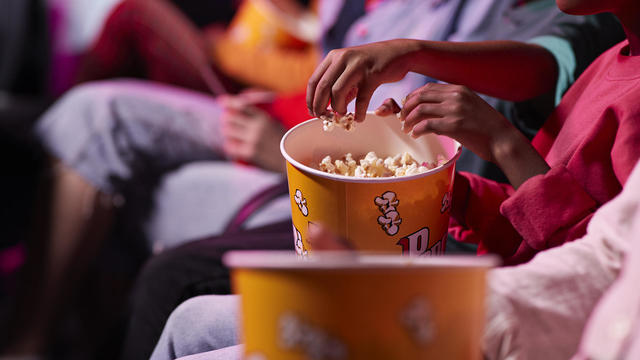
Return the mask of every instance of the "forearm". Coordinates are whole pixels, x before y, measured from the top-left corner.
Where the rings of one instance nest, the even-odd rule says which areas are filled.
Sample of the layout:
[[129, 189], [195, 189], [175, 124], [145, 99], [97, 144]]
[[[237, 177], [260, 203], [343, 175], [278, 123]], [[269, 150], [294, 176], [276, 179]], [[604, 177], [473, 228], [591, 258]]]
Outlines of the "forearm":
[[545, 174], [550, 168], [546, 162], [538, 153], [524, 136], [519, 131], [512, 127], [508, 127], [503, 131], [501, 136], [496, 136], [496, 140], [491, 144], [491, 151], [493, 156], [493, 160], [501, 169], [507, 177], [512, 186], [516, 189], [523, 183], [530, 178], [537, 175]]
[[521, 101], [541, 95], [553, 89], [557, 78], [557, 68], [554, 57], [546, 49], [537, 45], [512, 41], [458, 42], [444, 42], [409, 40], [396, 40], [405, 50], [399, 57], [398, 64], [408, 71], [420, 73], [450, 83], [464, 85], [477, 92], [512, 101]]

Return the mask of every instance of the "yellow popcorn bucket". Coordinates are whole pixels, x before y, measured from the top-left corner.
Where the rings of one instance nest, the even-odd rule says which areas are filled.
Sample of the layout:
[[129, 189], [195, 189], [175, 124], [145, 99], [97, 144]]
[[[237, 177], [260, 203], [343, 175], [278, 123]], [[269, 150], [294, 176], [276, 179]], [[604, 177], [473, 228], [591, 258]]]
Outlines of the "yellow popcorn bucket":
[[245, 0], [242, 4], [229, 27], [228, 40], [253, 48], [262, 47], [302, 48], [319, 40], [320, 34], [319, 22], [314, 14], [310, 12], [303, 13], [298, 16], [291, 15], [280, 9], [268, 0]]
[[357, 256], [344, 252], [338, 253], [316, 252], [304, 261], [290, 252], [251, 251], [225, 253], [224, 262], [231, 267], [234, 292], [241, 294], [241, 337], [245, 347], [245, 360], [298, 360], [307, 359], [326, 360], [359, 359], [423, 359], [472, 360], [481, 358], [480, 342], [484, 320], [484, 304], [487, 269], [497, 263], [493, 257], [457, 257], [453, 256], [414, 258], [392, 255], [369, 255]]
[[[348, 241], [348, 245], [357, 250], [393, 253], [416, 256], [442, 254], [445, 250], [452, 187], [456, 161], [461, 151], [460, 143], [447, 137], [431, 134], [413, 139], [401, 131], [401, 122], [394, 116], [381, 117], [369, 112], [364, 122], [356, 124], [355, 129], [348, 131], [338, 128], [328, 132], [323, 131], [321, 119], [313, 119], [298, 125], [287, 132], [280, 143], [281, 151], [286, 160], [289, 190], [291, 198], [294, 242], [297, 253], [304, 256], [314, 248], [308, 239], [309, 228], [317, 224], [321, 224]], [[445, 164], [424, 173], [409, 176], [378, 178], [359, 178], [330, 174], [317, 170], [317, 166], [327, 154], [336, 159], [350, 152], [356, 160], [371, 151], [383, 158], [408, 151], [419, 162], [436, 162], [439, 155], [447, 160]]]

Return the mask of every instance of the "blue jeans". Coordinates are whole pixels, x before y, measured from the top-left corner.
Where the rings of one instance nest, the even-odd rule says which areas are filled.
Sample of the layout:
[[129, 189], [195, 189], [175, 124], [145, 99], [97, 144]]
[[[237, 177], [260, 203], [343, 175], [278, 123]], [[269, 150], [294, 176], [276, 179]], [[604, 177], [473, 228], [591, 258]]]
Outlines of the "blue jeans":
[[243, 349], [237, 345], [239, 340], [238, 335], [239, 299], [237, 295], [209, 295], [195, 297], [184, 302], [174, 310], [168, 320], [158, 343], [150, 359], [155, 360], [171, 360], [185, 356], [189, 359], [241, 359]]

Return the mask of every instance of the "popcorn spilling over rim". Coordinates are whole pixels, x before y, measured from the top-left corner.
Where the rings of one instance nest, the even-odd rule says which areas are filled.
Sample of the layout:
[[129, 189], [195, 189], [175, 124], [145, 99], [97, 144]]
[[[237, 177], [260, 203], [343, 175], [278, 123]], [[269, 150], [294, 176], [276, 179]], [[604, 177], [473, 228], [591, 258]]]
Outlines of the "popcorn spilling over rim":
[[343, 116], [341, 116], [334, 112], [330, 116], [322, 115], [319, 117], [323, 122], [323, 131], [331, 131], [337, 126], [342, 128], [348, 131], [352, 130], [355, 126], [355, 117], [353, 113], [348, 113]]
[[368, 152], [365, 157], [356, 161], [350, 152], [340, 159], [332, 160], [331, 156], [327, 156], [320, 162], [318, 167], [321, 171], [332, 174], [364, 178], [393, 177], [407, 176], [419, 174], [442, 165], [448, 160], [443, 156], [438, 154], [436, 162], [427, 162], [419, 163], [407, 152], [383, 159], [378, 157], [375, 152]]

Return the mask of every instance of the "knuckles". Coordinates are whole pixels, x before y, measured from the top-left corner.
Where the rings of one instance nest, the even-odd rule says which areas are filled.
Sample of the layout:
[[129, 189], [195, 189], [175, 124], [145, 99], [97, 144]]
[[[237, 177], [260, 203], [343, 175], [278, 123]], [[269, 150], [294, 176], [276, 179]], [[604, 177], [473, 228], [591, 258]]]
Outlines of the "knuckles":
[[457, 101], [451, 102], [453, 103], [448, 104], [448, 112], [453, 115], [457, 116], [461, 116], [464, 112], [464, 107], [463, 103]]
[[422, 116], [426, 116], [430, 115], [430, 111], [431, 107], [430, 108], [429, 104], [421, 103], [416, 108], [417, 114], [422, 117]]
[[328, 79], [324, 78], [318, 82], [318, 87], [322, 89], [331, 88], [329, 87], [333, 85], [331, 83]]

